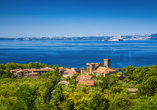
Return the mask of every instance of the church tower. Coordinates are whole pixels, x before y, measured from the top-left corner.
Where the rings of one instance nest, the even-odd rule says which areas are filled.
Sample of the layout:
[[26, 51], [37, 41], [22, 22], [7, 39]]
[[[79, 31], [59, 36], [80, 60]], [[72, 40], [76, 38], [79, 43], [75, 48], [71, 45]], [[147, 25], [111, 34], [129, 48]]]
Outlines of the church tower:
[[104, 58], [104, 66], [110, 68], [110, 63], [111, 59], [108, 59], [108, 56], [105, 60]]

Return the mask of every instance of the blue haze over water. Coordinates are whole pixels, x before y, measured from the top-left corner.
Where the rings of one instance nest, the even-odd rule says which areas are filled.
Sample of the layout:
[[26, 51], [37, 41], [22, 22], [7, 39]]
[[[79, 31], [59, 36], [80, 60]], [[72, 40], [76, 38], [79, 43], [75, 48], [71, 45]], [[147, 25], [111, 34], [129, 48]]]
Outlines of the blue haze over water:
[[129, 66], [127, 65], [132, 65], [136, 67], [143, 66], [157, 65], [157, 40], [153, 40], [133, 41], [109, 42], [107, 41], [68, 41], [60, 40], [62, 41], [56, 40], [44, 40], [27, 41], [11, 40], [0, 40], [0, 63], [5, 63], [12, 62], [26, 64], [30, 62], [35, 62], [46, 63], [50, 65], [57, 64], [61, 65], [62, 63], [64, 67], [86, 67], [86, 63], [97, 62], [101, 61], [102, 65], [103, 64], [103, 60], [107, 55], [111, 60], [111, 68], [121, 68]]

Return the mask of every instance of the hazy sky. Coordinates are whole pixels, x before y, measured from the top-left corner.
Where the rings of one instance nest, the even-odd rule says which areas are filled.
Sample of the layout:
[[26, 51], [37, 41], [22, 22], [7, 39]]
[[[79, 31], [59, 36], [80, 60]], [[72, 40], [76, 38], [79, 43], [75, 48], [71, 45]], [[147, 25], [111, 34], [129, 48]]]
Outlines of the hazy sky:
[[47, 36], [45, 37], [60, 36], [80, 36], [101, 35], [125, 35], [146, 34], [157, 33], [157, 0], [0, 0], [0, 37], [41, 37]]

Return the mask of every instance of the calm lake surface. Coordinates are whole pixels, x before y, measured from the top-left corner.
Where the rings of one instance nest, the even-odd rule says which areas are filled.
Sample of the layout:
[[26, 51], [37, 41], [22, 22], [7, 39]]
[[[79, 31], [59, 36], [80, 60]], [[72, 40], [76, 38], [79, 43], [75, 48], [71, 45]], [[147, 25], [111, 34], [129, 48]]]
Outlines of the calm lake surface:
[[35, 62], [46, 63], [50, 65], [57, 64], [61, 65], [62, 63], [64, 67], [86, 67], [86, 63], [89, 62], [89, 63], [94, 62], [98, 62], [100, 61], [103, 65], [103, 60], [107, 55], [111, 60], [111, 67], [114, 68], [118, 68], [127, 67], [128, 65], [132, 65], [136, 67], [143, 66], [157, 65], [157, 40], [153, 40], [133, 41], [122, 41], [118, 42], [100, 41], [63, 41], [55, 40], [57, 41], [52, 40], [38, 41], [40, 40], [30, 41], [8, 40], [0, 40], [0, 63], [5, 63], [12, 62], [26, 64], [30, 62]]

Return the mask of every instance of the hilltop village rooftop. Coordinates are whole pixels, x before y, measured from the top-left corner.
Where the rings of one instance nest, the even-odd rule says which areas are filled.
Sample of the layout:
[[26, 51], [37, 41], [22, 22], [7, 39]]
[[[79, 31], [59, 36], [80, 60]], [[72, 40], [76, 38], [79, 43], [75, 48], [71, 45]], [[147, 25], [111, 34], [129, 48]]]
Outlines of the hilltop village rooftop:
[[14, 74], [14, 75], [18, 77], [23, 76], [32, 77], [30, 78], [35, 78], [42, 74], [43, 74], [47, 72], [49, 72], [55, 70], [49, 67], [44, 67], [46, 68], [34, 69], [36, 68], [28, 69], [14, 69], [9, 71]]
[[[111, 59], [104, 59], [104, 65], [103, 67], [101, 63], [86, 63], [87, 67], [87, 69], [81, 68], [81, 70], [77, 68], [67, 68], [59, 67], [59, 72], [61, 76], [66, 77], [71, 77], [75, 74], [77, 73], [80, 74], [76, 79], [77, 85], [82, 84], [84, 84], [88, 86], [94, 86], [94, 80], [91, 78], [93, 77], [87, 74], [96, 74], [96, 76], [102, 75], [100, 76], [108, 77], [110, 74], [115, 73], [116, 73], [116, 70], [110, 68], [110, 63]], [[9, 71], [18, 77], [23, 76], [31, 77], [32, 78], [36, 78], [40, 76], [40, 75], [45, 73], [48, 72], [55, 70], [49, 67], [44, 67], [46, 68], [34, 69], [36, 68], [28, 69], [17, 69], [11, 70]], [[122, 79], [121, 76], [117, 76], [121, 79]]]
[[81, 74], [87, 74], [91, 73], [94, 74], [95, 72], [96, 76], [103, 75], [105, 77], [106, 77], [113, 73], [116, 73], [116, 70], [110, 68], [110, 63], [111, 59], [104, 59], [104, 65], [103, 67], [101, 63], [89, 63], [85, 64], [87, 65], [87, 70], [86, 70], [82, 68], [81, 70]]
[[91, 75], [81, 74], [83, 75], [79, 75], [76, 79], [76, 81], [77, 85], [82, 84], [86, 85], [87, 86], [94, 86], [94, 80], [93, 80]]
[[95, 72], [96, 76], [100, 75], [104, 75], [102, 76], [106, 77], [111, 74], [114, 73], [116, 73], [116, 70], [110, 68], [110, 63], [111, 59], [104, 59], [104, 65], [103, 67], [101, 63], [87, 63], [86, 66], [87, 64], [87, 69], [81, 68], [81, 70], [80, 70], [77, 68], [70, 68], [72, 69], [60, 67], [59, 69], [60, 73], [61, 76], [66, 77], [71, 77], [75, 74], [78, 73], [82, 74], [86, 74], [87, 75], [91, 73], [94, 74]]

